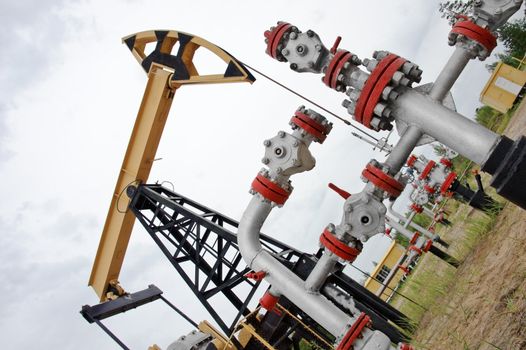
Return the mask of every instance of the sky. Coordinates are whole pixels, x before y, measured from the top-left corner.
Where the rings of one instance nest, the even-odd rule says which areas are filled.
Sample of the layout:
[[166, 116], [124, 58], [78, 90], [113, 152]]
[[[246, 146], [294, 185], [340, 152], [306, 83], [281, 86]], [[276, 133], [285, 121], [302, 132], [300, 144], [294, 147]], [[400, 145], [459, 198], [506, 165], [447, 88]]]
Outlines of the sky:
[[[79, 313], [81, 306], [99, 301], [87, 282], [119, 170], [146, 83], [146, 75], [120, 39], [128, 34], [151, 29], [175, 29], [198, 35], [218, 45], [237, 57], [344, 117], [349, 118], [341, 104], [344, 96], [323, 86], [319, 76], [295, 73], [264, 53], [263, 32], [279, 20], [289, 21], [303, 30], [314, 29], [329, 47], [337, 35], [344, 37], [340, 45], [364, 59], [379, 49], [390, 50], [420, 65], [424, 72], [422, 83], [433, 81], [453, 50], [447, 43], [448, 24], [438, 13], [438, 1], [333, 1], [330, 6], [314, 1], [275, 1], [255, 2], [103, 0], [59, 0], [52, 2], [21, 0], [0, 3], [0, 19], [4, 29], [0, 33], [5, 53], [0, 56], [0, 189], [4, 199], [0, 203], [0, 339], [10, 348], [114, 349], [118, 346], [97, 327], [86, 323]], [[299, 105], [314, 107], [256, 75], [256, 83], [183, 87], [177, 91], [157, 155], [149, 181], [171, 181], [177, 191], [238, 220], [250, 198], [248, 188], [261, 165], [262, 141], [282, 130], [289, 131], [288, 120]], [[334, 128], [324, 144], [310, 147], [317, 162], [315, 170], [292, 177], [294, 192], [284, 208], [273, 211], [262, 231], [307, 252], [315, 251], [319, 234], [329, 222], [340, 222], [343, 200], [326, 187], [330, 181], [354, 194], [362, 189], [361, 170], [372, 157], [381, 161], [385, 157], [350, 135], [352, 129], [334, 119]], [[120, 278], [123, 287], [134, 292], [154, 283], [165, 291], [165, 296], [198, 321], [209, 318], [140, 225], [136, 224]], [[107, 324], [133, 349], [145, 349], [155, 342], [164, 348], [192, 328], [160, 302], [152, 304], [109, 320]], [[489, 75], [482, 62], [471, 61], [452, 91], [460, 113], [472, 118], [482, 88]], [[379, 236], [370, 240], [355, 265], [370, 271], [388, 246], [389, 239]], [[204, 53], [202, 71], [214, 70], [214, 60]]]

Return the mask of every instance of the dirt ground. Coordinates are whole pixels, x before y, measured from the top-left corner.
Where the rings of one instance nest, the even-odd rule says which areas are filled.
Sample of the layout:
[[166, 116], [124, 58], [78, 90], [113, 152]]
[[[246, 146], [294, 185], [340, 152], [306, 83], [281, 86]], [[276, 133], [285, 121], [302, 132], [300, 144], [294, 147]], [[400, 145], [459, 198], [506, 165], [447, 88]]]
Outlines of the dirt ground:
[[[494, 349], [511, 350], [526, 349], [526, 212], [509, 202], [497, 218], [494, 228], [480, 239], [458, 269], [451, 284], [444, 295], [437, 299], [432, 312], [426, 312], [414, 336], [414, 342], [418, 349]], [[514, 140], [520, 135], [526, 135], [526, 98], [519, 107], [504, 133]], [[450, 238], [462, 233], [465, 225], [461, 222], [447, 233]], [[469, 212], [468, 218], [477, 213]]]

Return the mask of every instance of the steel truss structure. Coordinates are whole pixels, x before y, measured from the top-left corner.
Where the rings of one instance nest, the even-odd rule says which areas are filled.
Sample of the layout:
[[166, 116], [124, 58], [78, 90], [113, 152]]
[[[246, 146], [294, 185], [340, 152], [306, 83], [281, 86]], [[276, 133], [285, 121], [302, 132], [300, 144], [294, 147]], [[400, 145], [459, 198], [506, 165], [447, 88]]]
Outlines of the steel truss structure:
[[[129, 187], [128, 194], [132, 199], [129, 208], [134, 214], [164, 254], [224, 333], [230, 336], [236, 329], [236, 325], [242, 317], [250, 314], [249, 304], [254, 296], [262, 295], [264, 290], [255, 295], [260, 283], [245, 276], [250, 270], [243, 261], [238, 248], [236, 234], [238, 222], [186, 197], [158, 184]], [[371, 316], [374, 328], [381, 329], [396, 343], [405, 337], [387, 321], [392, 322], [407, 330], [409, 323], [407, 317], [386, 303], [344, 274], [342, 264], [327, 283], [354, 298], [357, 307]], [[262, 244], [287, 266], [302, 278], [306, 278], [316, 263], [317, 257], [313, 254], [306, 254], [262, 233], [261, 238]], [[279, 304], [288, 307], [288, 311], [300, 319], [309, 320], [311, 319], [282, 296]], [[221, 295], [229, 301], [229, 310], [219, 310], [214, 298]], [[270, 320], [273, 329], [286, 325], [294, 326], [289, 319], [280, 319], [277, 324], [275, 319]], [[309, 321], [309, 326], [318, 327], [313, 321]]]

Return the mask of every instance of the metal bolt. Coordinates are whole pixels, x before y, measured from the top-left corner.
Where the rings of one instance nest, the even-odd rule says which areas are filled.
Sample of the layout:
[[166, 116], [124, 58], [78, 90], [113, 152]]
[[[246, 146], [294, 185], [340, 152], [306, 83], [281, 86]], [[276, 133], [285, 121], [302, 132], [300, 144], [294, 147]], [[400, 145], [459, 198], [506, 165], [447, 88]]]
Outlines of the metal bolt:
[[270, 161], [269, 158], [265, 157], [263, 158], [262, 158], [261, 162], [266, 165], [269, 164]]
[[308, 37], [313, 37], [315, 33], [311, 30], [308, 30], [306, 33]]
[[299, 146], [299, 142], [300, 141], [296, 140], [294, 141], [293, 142], [293, 147], [298, 147]]
[[292, 63], [291, 65], [290, 63], [290, 69], [292, 70], [296, 70], [298, 67], [296, 63]]
[[307, 65], [309, 68], [313, 68], [315, 65], [313, 61], [309, 61], [307, 64]]
[[265, 147], [269, 147], [271, 145], [271, 141], [269, 140], [264, 140], [263, 144], [264, 144]]
[[278, 135], [280, 138], [284, 138], [286, 133], [284, 131], [280, 131], [279, 130]]
[[321, 52], [322, 50], [322, 45], [318, 44], [317, 45], [316, 43], [315, 48], [317, 52]]
[[281, 53], [283, 56], [287, 56], [291, 53], [290, 52], [289, 50], [285, 48], [285, 49], [282, 50]]
[[296, 46], [296, 51], [300, 54], [304, 53], [306, 51], [306, 47], [305, 46], [301, 44], [301, 45]]
[[289, 35], [290, 40], [295, 40], [297, 37], [298, 36], [296, 32], [295, 31], [291, 31], [290, 36]]
[[282, 173], [283, 169], [281, 167], [277, 167], [279, 168], [275, 168], [277, 169], [275, 170], [278, 175]]
[[345, 108], [347, 108], [353, 103], [349, 100], [343, 100], [342, 102], [342, 106]]

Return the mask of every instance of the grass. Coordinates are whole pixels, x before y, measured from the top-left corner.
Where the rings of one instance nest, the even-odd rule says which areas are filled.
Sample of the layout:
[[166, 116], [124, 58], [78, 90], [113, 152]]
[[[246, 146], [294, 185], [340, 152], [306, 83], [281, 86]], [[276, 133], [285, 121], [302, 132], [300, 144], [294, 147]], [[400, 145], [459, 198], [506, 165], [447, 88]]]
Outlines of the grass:
[[[466, 320], [472, 317], [470, 310], [466, 310], [461, 306], [450, 306], [447, 300], [436, 302], [449, 294], [455, 283], [455, 293], [467, 292], [472, 286], [466, 281], [463, 286], [456, 279], [457, 269], [429, 253], [422, 257], [410, 276], [400, 285], [398, 292], [414, 301], [414, 303], [398, 295], [389, 302], [396, 307], [413, 321], [411, 325], [415, 330], [425, 313], [430, 313], [434, 317], [444, 317], [453, 312], [462, 311]], [[495, 225], [497, 217], [503, 207], [501, 201], [484, 212], [475, 211], [471, 208], [454, 200], [449, 200], [443, 208], [452, 215], [448, 218], [454, 225], [463, 226], [462, 234], [452, 237], [448, 237], [449, 228], [439, 228], [438, 232], [444, 239], [453, 241], [450, 250], [451, 254], [461, 261], [465, 259], [479, 242], [490, 233]], [[453, 167], [459, 176], [465, 171], [464, 181], [468, 182], [473, 189], [477, 188], [472, 170], [478, 168], [471, 161], [459, 155], [453, 161]], [[495, 114], [488, 122], [488, 128], [500, 134], [504, 131], [516, 109], [516, 106], [506, 114]], [[452, 330], [449, 335], [458, 342], [459, 348], [469, 349], [469, 346], [461, 334]], [[517, 309], [517, 304], [513, 298], [508, 298], [506, 302], [506, 311], [510, 313]], [[494, 199], [496, 195], [494, 190], [485, 188]], [[486, 186], [490, 179], [483, 176], [483, 182]], [[413, 344], [419, 348], [426, 348], [421, 344]], [[490, 346], [499, 349], [493, 344], [486, 342]]]

